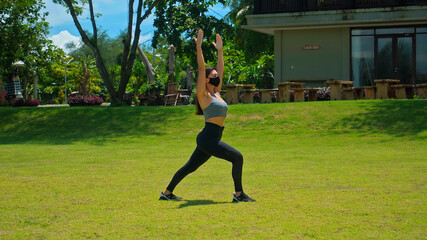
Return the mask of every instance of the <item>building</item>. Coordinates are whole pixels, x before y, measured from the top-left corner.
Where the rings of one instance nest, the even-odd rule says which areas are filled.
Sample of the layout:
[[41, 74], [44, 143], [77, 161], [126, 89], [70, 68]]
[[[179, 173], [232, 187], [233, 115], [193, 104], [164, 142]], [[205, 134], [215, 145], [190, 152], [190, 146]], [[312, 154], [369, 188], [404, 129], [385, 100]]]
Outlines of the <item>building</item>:
[[267, 34], [274, 35], [275, 73], [275, 83], [288, 81], [294, 79], [305, 81], [308, 86], [323, 86], [323, 82], [318, 80], [328, 79], [353, 81], [355, 86], [374, 86], [374, 79], [398, 79], [403, 83], [417, 84], [427, 82], [427, 0], [294, 0], [255, 0], [254, 14], [246, 16], [248, 22], [243, 28]]

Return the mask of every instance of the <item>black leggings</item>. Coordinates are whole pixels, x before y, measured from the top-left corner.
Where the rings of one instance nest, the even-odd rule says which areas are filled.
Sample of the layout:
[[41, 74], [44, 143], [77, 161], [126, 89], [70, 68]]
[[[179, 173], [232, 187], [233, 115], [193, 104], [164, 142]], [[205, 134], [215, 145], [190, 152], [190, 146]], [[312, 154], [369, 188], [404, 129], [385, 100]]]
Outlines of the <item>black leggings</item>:
[[211, 123], [205, 123], [205, 128], [197, 135], [197, 146], [188, 162], [180, 169], [175, 174], [167, 188], [167, 190], [172, 192], [178, 183], [189, 174], [193, 172], [206, 162], [212, 155], [218, 158], [224, 159], [232, 163], [232, 176], [234, 181], [235, 191], [238, 192], [242, 191], [242, 175], [243, 157], [241, 153], [232, 147], [221, 141], [222, 134], [224, 127]]

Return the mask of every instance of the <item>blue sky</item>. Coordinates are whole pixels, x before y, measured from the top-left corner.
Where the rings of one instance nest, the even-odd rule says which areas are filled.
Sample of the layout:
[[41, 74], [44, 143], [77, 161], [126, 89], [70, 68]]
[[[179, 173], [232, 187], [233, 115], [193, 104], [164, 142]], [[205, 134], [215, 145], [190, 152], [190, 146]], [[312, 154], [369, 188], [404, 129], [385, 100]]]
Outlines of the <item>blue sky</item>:
[[[54, 44], [62, 48], [69, 42], [80, 43], [80, 35], [70, 15], [66, 13], [66, 8], [60, 5], [52, 3], [52, 0], [44, 0], [46, 7], [46, 11], [50, 13], [46, 20], [50, 23], [51, 28], [49, 37], [53, 40]], [[127, 27], [128, 9], [128, 0], [93, 0], [95, 12], [103, 14], [97, 21], [97, 24], [112, 37], [116, 37], [119, 33]], [[141, 25], [141, 32], [140, 43], [145, 42], [150, 43], [155, 29], [154, 29], [153, 24], [154, 16], [150, 15]], [[220, 3], [210, 8], [209, 14], [219, 18], [227, 14], [229, 9], [223, 7]], [[83, 28], [92, 30], [90, 21], [87, 14], [85, 14], [79, 18]]]

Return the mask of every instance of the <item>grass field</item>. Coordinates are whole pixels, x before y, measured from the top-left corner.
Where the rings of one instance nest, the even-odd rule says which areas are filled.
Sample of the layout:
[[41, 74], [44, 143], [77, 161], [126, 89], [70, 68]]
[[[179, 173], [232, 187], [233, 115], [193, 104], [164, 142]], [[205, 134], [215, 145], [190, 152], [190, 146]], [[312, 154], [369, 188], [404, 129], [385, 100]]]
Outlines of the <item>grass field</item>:
[[233, 188], [230, 162], [213, 158], [177, 186], [175, 193], [186, 200], [173, 202], [158, 201], [159, 192], [165, 188], [173, 175], [188, 159], [195, 147], [195, 137], [203, 127], [203, 117], [194, 115], [194, 107], [139, 107], [117, 108], [100, 107], [72, 108], [0, 108], [0, 239], [282, 239], [427, 239], [427, 100], [390, 100], [386, 101], [343, 101], [273, 104], [231, 105], [222, 140], [241, 151], [245, 159], [243, 177], [244, 191], [256, 199], [256, 203], [231, 204]]

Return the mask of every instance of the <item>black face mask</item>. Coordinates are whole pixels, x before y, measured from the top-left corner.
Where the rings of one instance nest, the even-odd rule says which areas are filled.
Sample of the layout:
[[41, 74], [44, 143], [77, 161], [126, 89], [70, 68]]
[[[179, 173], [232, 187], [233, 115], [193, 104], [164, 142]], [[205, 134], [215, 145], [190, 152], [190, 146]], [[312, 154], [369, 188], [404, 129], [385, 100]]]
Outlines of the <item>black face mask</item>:
[[215, 86], [215, 87], [219, 86], [220, 82], [220, 78], [217, 76], [218, 77], [210, 78], [209, 83]]

